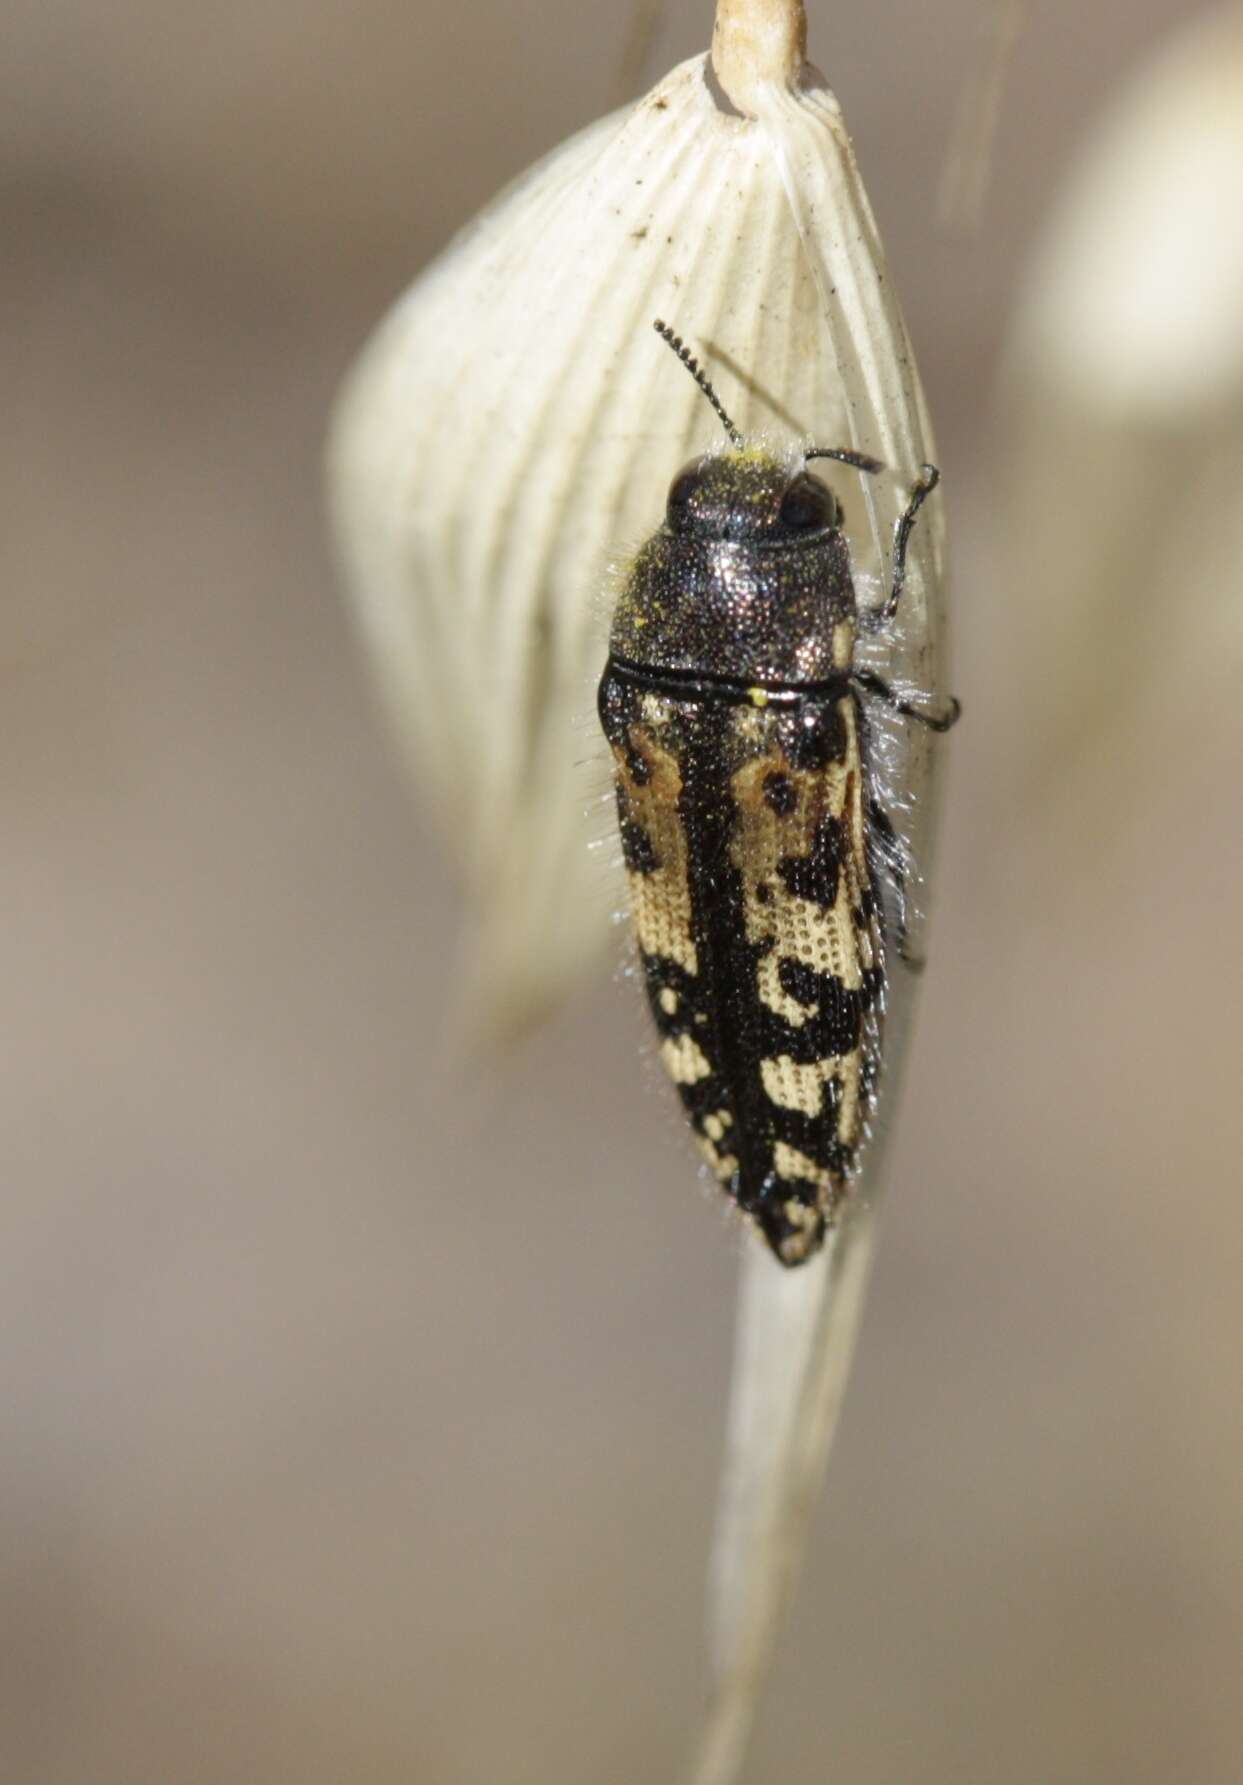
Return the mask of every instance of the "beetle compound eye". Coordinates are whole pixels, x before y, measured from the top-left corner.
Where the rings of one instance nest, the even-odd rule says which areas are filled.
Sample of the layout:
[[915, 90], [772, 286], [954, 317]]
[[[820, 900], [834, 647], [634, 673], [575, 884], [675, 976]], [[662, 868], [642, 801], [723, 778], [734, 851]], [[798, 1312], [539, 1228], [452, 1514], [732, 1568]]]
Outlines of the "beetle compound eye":
[[831, 527], [837, 524], [840, 512], [833, 494], [825, 484], [809, 473], [801, 473], [786, 489], [779, 512], [781, 526], [798, 531], [809, 531]]
[[704, 462], [702, 458], [696, 458], [683, 467], [671, 484], [667, 500], [668, 520], [675, 526], [689, 518], [690, 502], [700, 483]]

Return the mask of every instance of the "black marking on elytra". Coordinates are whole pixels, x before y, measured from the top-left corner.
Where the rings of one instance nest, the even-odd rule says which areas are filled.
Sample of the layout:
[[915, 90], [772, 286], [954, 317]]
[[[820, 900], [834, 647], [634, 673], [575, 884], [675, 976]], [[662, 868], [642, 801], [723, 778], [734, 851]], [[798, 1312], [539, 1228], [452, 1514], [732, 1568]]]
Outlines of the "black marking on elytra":
[[[706, 1120], [722, 1109], [731, 1109], [729, 1090], [719, 1075], [712, 1073], [690, 1084], [680, 1084], [676, 1087], [686, 1112], [694, 1127], [702, 1134], [706, 1134]], [[718, 1142], [724, 1150], [731, 1150], [722, 1142]], [[731, 1137], [734, 1131], [732, 1127], [727, 1132]]]
[[775, 771], [768, 774], [763, 781], [763, 797], [770, 809], [779, 816], [790, 816], [798, 807], [798, 794], [794, 783], [788, 775], [780, 771]]
[[[658, 1033], [664, 1038], [675, 1038], [690, 1031], [698, 1010], [698, 985], [696, 977], [691, 975], [678, 963], [664, 956], [640, 953], [647, 992]], [[661, 1000], [664, 993], [670, 993], [675, 1006], [672, 1011], [666, 1010]]]
[[[698, 1046], [704, 1045], [703, 1028], [711, 1019], [700, 1003], [702, 988], [698, 977], [690, 974], [679, 964], [664, 956], [641, 954], [651, 1014], [661, 1039], [675, 1040], [686, 1035], [694, 1035]], [[723, 1109], [731, 1110], [729, 1090], [714, 1068], [705, 1076], [690, 1084], [678, 1084], [676, 1088], [686, 1113], [697, 1132], [707, 1137], [706, 1120]], [[669, 993], [673, 1008], [668, 1010], [662, 996]], [[727, 1142], [718, 1142], [724, 1152], [729, 1150]], [[709, 1052], [706, 1056], [712, 1068], [713, 1063]]]
[[783, 990], [795, 1001], [809, 1009], [819, 1004], [819, 982], [823, 976], [805, 962], [789, 957], [783, 957], [778, 963], [778, 979]]
[[[825, 1212], [819, 1207], [816, 1186], [805, 1181], [785, 1180], [772, 1171], [766, 1180], [764, 1194], [750, 1212], [772, 1249], [783, 1262], [800, 1262], [814, 1253], [822, 1245], [826, 1224]], [[812, 1219], [805, 1225], [792, 1222], [786, 1210], [791, 1202], [811, 1211]]]
[[749, 1031], [760, 1050], [760, 1057], [770, 1059], [785, 1055], [798, 1065], [811, 1065], [850, 1051], [857, 1042], [864, 1012], [873, 1008], [877, 1000], [874, 987], [847, 988], [834, 975], [822, 975], [817, 1011], [797, 1025], [758, 1002]]
[[[758, 1184], [750, 1185], [739, 1195], [740, 1206], [757, 1221], [770, 1243], [782, 1258], [786, 1244], [796, 1239], [807, 1246], [798, 1256], [809, 1256], [823, 1237], [826, 1210], [821, 1206], [821, 1187], [806, 1179], [784, 1177], [772, 1165]], [[809, 1158], [818, 1168], [830, 1172], [839, 1182], [835, 1200], [845, 1192], [845, 1182], [854, 1164], [853, 1151], [828, 1135], [833, 1133], [840, 1111], [842, 1088], [840, 1080], [832, 1076], [824, 1085], [825, 1113], [815, 1120], [795, 1111], [775, 1110], [772, 1142], [782, 1142]], [[791, 1203], [813, 1211], [816, 1217], [809, 1235], [802, 1224], [791, 1222], [786, 1207]]]
[[784, 755], [796, 770], [818, 772], [845, 761], [848, 747], [848, 736], [839, 698], [830, 697], [822, 701], [807, 701], [790, 720], [783, 719], [778, 728], [778, 741]]
[[646, 758], [627, 741], [625, 748], [625, 755], [628, 773], [636, 786], [646, 786], [651, 780], [651, 767]]
[[[851, 1052], [859, 1043], [864, 1013], [875, 1005], [883, 980], [870, 979], [865, 971], [860, 988], [847, 988], [837, 975], [817, 971], [803, 962], [783, 957], [778, 968], [779, 982], [790, 997], [816, 1014], [794, 1031], [800, 1035], [809, 1028], [815, 1033], [811, 1061]], [[789, 1047], [782, 1046], [777, 1050], [798, 1058]]]
[[818, 822], [809, 855], [784, 857], [778, 865], [778, 872], [787, 891], [793, 896], [811, 902], [826, 912], [836, 903], [840, 876], [845, 854], [845, 840], [841, 821], [831, 814], [824, 814]]
[[[820, 1115], [810, 1116], [804, 1112], [773, 1105], [771, 1120], [771, 1136], [773, 1143], [782, 1142], [802, 1153], [822, 1169], [845, 1179], [854, 1165], [854, 1150], [838, 1138], [837, 1129], [842, 1099], [841, 1080], [833, 1075], [825, 1081], [823, 1088], [823, 1107]], [[814, 1192], [814, 1186], [804, 1182], [804, 1192]]]
[[624, 862], [629, 871], [641, 874], [653, 874], [660, 866], [660, 860], [649, 834], [642, 824], [629, 817], [621, 817], [619, 824]]

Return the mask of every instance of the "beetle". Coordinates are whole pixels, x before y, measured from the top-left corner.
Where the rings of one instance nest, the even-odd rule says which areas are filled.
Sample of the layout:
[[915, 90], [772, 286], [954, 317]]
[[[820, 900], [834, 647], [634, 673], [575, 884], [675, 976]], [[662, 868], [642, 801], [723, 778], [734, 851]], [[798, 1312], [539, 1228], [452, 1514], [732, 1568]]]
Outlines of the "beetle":
[[888, 948], [904, 946], [904, 852], [873, 788], [865, 696], [940, 733], [960, 716], [957, 700], [939, 709], [902, 699], [881, 678], [854, 663], [857, 633], [887, 629], [900, 608], [911, 527], [940, 474], [926, 463], [896, 524], [888, 598], [875, 610], [858, 607], [840, 503], [809, 462], [831, 459], [871, 475], [884, 467], [852, 448], [815, 448], [784, 458], [744, 440], [682, 337], [658, 319], [655, 328], [689, 371], [726, 429], [727, 446], [694, 459], [672, 480], [664, 522], [636, 555], [620, 586], [598, 698], [599, 716], [612, 754], [619, 826], [637, 946], [660, 1050], [708, 1167], [785, 1266], [800, 1264], [817, 1252], [847, 1196], [869, 1128], [881, 1067]]

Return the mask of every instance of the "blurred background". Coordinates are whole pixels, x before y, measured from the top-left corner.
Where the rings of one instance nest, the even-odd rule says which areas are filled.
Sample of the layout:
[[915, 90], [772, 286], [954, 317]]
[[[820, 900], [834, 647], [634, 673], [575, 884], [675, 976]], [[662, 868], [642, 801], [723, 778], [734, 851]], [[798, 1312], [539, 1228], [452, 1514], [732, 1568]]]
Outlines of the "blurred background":
[[[10, 2], [0, 86], [4, 225], [0, 566], [0, 1185], [0, 1771], [31, 1784], [574, 1785], [671, 1779], [691, 1733], [701, 1690], [701, 1599], [726, 1397], [736, 1257], [648, 1060], [638, 996], [611, 968], [509, 1062], [460, 1070], [447, 1058], [459, 893], [383, 735], [331, 572], [320, 512], [320, 448], [333, 389], [381, 311], [474, 208], [531, 159], [624, 97], [630, 11], [545, 0], [451, 8], [312, 0], [193, 9]], [[938, 429], [956, 554], [954, 678], [968, 715], [951, 746], [932, 962], [895, 1145], [879, 1267], [814, 1545], [760, 1727], [750, 1777], [781, 1783], [1234, 1785], [1243, 1763], [1243, 1429], [1239, 1416], [1242, 1100], [1239, 1095], [1240, 631], [1215, 518], [1238, 509], [1234, 476], [1169, 551], [1168, 467], [1240, 467], [1240, 401], [1206, 428], [1162, 418], [1143, 438], [1147, 481], [1111, 483], [1117, 440], [1085, 431], [1012, 346], [1008, 401], [996, 393], [1010, 319], [1029, 296], [1034, 247], [1108, 96], [1196, 7], [1174, 0], [1033, 5], [1009, 68], [979, 232], [939, 225], [936, 184], [992, 10], [979, 2], [810, 4], [811, 53], [841, 97], [906, 307]], [[707, 45], [711, 8], [679, 0], [662, 14], [639, 84]], [[1084, 578], [1084, 532], [1109, 493], [1127, 576]]]

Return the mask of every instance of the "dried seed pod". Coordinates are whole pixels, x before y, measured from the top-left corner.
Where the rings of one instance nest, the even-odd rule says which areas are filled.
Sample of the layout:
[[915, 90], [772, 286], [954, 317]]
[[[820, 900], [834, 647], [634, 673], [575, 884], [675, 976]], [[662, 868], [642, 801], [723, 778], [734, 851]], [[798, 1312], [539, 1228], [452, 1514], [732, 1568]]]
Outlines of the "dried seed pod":
[[[695, 343], [723, 383], [745, 431], [859, 446], [894, 469], [877, 487], [844, 489], [857, 563], [878, 580], [906, 483], [931, 452], [908, 345], [836, 103], [821, 77], [801, 63], [801, 38], [785, 5], [724, 8], [718, 31], [721, 77], [738, 111], [728, 109], [702, 55], [676, 68], [633, 109], [597, 123], [556, 150], [493, 203], [419, 280], [376, 332], [342, 394], [331, 445], [332, 510], [344, 574], [389, 710], [464, 865], [479, 923], [475, 980], [485, 1026], [505, 1033], [554, 1003], [598, 952], [621, 891], [588, 848], [605, 771], [587, 769], [593, 684], [603, 661], [607, 615], [599, 591], [610, 554], [651, 532], [672, 470], [711, 430], [690, 381], [673, 379], [649, 324], [659, 314]], [[938, 513], [914, 546], [908, 612], [888, 673], [924, 688], [935, 684]], [[925, 804], [923, 741], [888, 740], [893, 780], [911, 792], [904, 821], [918, 831]]]

